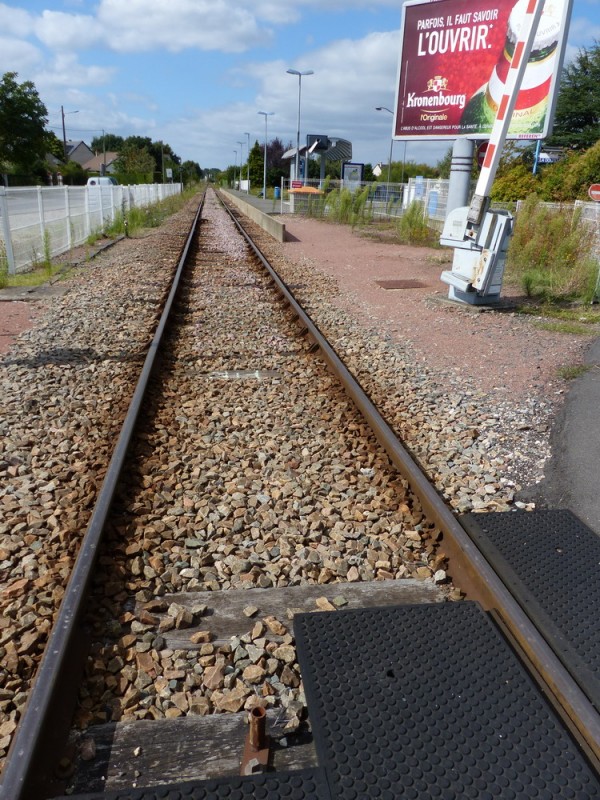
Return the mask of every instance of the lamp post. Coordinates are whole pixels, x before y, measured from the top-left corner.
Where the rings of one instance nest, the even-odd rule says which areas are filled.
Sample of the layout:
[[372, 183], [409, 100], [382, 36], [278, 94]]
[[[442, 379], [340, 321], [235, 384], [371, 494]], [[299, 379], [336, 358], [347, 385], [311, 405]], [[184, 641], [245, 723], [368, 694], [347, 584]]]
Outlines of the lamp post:
[[240, 192], [241, 190], [242, 173], [243, 157], [243, 142], [237, 142], [237, 143], [240, 147], [240, 179], [239, 177], [240, 185]]
[[247, 138], [247, 181], [246, 192], [248, 195], [249, 191], [249, 187], [250, 183], [249, 178], [249, 145], [250, 133], [248, 132], [244, 132], [244, 134]]
[[[393, 136], [391, 137], [388, 169], [387, 184], [386, 197], [386, 201], [388, 195], [390, 183], [393, 146], [394, 141]], [[376, 107], [376, 111], [386, 111], [393, 115], [393, 111], [386, 107]]]
[[234, 149], [235, 158], [234, 165], [233, 187], [234, 191], [235, 189], [236, 180], [237, 160], [237, 150]]
[[[406, 154], [407, 140], [404, 140], [404, 147], [402, 165], [401, 184], [405, 183], [404, 182], [404, 174], [406, 158]], [[381, 111], [383, 110], [388, 112], [393, 115], [393, 111], [386, 107], [376, 107], [376, 110]], [[392, 152], [393, 144], [394, 140], [392, 135], [390, 150], [390, 166], [391, 168]], [[390, 181], [390, 172], [388, 168], [388, 185]]]
[[69, 112], [65, 112], [63, 106], [61, 105], [62, 128], [63, 136], [63, 144], [65, 164], [68, 162], [67, 145], [66, 139], [65, 118], [65, 114], [75, 114], [80, 112], [77, 110]]
[[274, 112], [269, 112], [259, 111], [258, 114], [264, 116], [265, 120], [265, 132], [264, 153], [263, 184], [263, 199], [267, 200], [266, 199], [266, 184], [267, 162], [267, 120], [268, 116], [274, 115]]
[[299, 176], [299, 157], [300, 135], [301, 100], [301, 80], [303, 76], [307, 76], [315, 74], [313, 70], [300, 71], [289, 68], [286, 73], [298, 76], [298, 109], [297, 132], [297, 143], [295, 165], [295, 179], [298, 180]]

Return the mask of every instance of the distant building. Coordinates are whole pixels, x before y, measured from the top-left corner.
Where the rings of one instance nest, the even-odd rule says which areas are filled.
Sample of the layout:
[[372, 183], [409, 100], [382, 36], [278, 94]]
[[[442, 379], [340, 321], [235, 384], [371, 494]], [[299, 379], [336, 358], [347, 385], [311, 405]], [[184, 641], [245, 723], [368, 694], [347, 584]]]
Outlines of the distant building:
[[94, 152], [82, 141], [67, 140], [66, 144], [67, 146], [67, 160], [76, 162], [82, 166], [94, 157]]
[[99, 174], [113, 174], [116, 172], [115, 165], [119, 155], [117, 152], [106, 152], [94, 156], [88, 161], [82, 164], [83, 168], [90, 173]]

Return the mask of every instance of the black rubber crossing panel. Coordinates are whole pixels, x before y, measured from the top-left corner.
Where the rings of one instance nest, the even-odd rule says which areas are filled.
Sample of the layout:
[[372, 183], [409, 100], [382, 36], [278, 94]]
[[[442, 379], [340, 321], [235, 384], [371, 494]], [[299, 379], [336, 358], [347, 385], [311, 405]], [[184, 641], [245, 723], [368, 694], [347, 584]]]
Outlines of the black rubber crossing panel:
[[569, 510], [540, 510], [529, 512], [507, 512], [487, 514], [467, 514], [460, 517], [461, 523], [535, 625], [543, 634], [565, 666], [592, 702], [600, 709], [600, 558], [600, 538]]
[[241, 777], [227, 777], [213, 780], [190, 782], [147, 788], [120, 790], [105, 793], [97, 792], [73, 796], [62, 800], [331, 800], [324, 772], [321, 768], [314, 768], [285, 773], [270, 773]]
[[294, 624], [298, 653], [319, 762], [328, 775], [332, 797], [347, 800], [467, 800], [565, 799], [589, 800], [600, 797], [600, 782], [489, 617], [474, 602], [444, 603], [295, 615]]

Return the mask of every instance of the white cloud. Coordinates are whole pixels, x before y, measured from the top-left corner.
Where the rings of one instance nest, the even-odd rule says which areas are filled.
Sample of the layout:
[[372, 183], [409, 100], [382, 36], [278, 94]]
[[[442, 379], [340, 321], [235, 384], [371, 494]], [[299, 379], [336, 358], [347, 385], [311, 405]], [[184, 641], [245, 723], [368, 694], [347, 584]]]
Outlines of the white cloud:
[[27, 36], [32, 32], [34, 21], [32, 15], [22, 9], [5, 5], [6, 4], [0, 3], [0, 30], [5, 37], [14, 36], [22, 38]]
[[37, 75], [35, 79], [36, 86], [45, 91], [50, 91], [57, 88], [72, 90], [76, 87], [102, 86], [108, 83], [116, 73], [116, 69], [93, 66], [86, 66], [79, 63], [76, 55], [68, 53], [59, 53], [51, 63], [46, 65], [43, 72]]
[[32, 69], [42, 62], [42, 54], [35, 46], [28, 42], [18, 39], [0, 37], [0, 74], [7, 72], [17, 72], [21, 78], [23, 73], [27, 77]]
[[71, 14], [45, 10], [35, 23], [35, 32], [37, 36], [47, 47], [57, 50], [82, 50], [101, 42], [105, 34], [98, 22], [92, 16]]
[[171, 0], [168, 4], [161, 0], [128, 0], [127, 4], [119, 0], [102, 0], [98, 12], [98, 20], [103, 27], [107, 44], [119, 52], [132, 52], [163, 48], [172, 52], [178, 52], [185, 48], [196, 47], [205, 50], [218, 50], [231, 53], [242, 52], [249, 47], [265, 44], [271, 36], [269, 31], [259, 27], [255, 14], [228, 0]]
[[314, 51], [292, 64], [281, 60], [247, 64], [231, 73], [236, 81], [242, 76], [260, 85], [253, 102], [232, 104], [180, 120], [168, 131], [166, 138], [178, 152], [208, 167], [233, 163], [235, 144], [243, 131], [251, 131], [251, 144], [264, 139], [264, 119], [256, 113], [261, 110], [275, 113], [268, 120], [268, 139], [279, 137], [285, 145], [296, 141], [298, 97], [298, 78], [286, 73], [288, 67], [314, 70], [314, 75], [302, 78], [301, 141], [309, 132], [341, 137], [352, 141], [355, 157], [364, 160], [387, 160], [391, 135], [391, 115], [375, 111], [375, 105], [393, 106], [395, 88], [399, 35], [398, 31], [368, 35], [360, 40], [341, 40]]

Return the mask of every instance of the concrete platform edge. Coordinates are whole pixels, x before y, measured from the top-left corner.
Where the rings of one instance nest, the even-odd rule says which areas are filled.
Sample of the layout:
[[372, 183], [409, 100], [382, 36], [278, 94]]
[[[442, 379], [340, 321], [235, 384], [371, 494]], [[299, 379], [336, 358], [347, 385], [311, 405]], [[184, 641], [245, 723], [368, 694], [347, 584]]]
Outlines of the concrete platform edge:
[[280, 242], [285, 242], [285, 224], [274, 219], [267, 214], [258, 209], [235, 194], [223, 189], [221, 190], [239, 209], [239, 210], [259, 225], [276, 240]]

